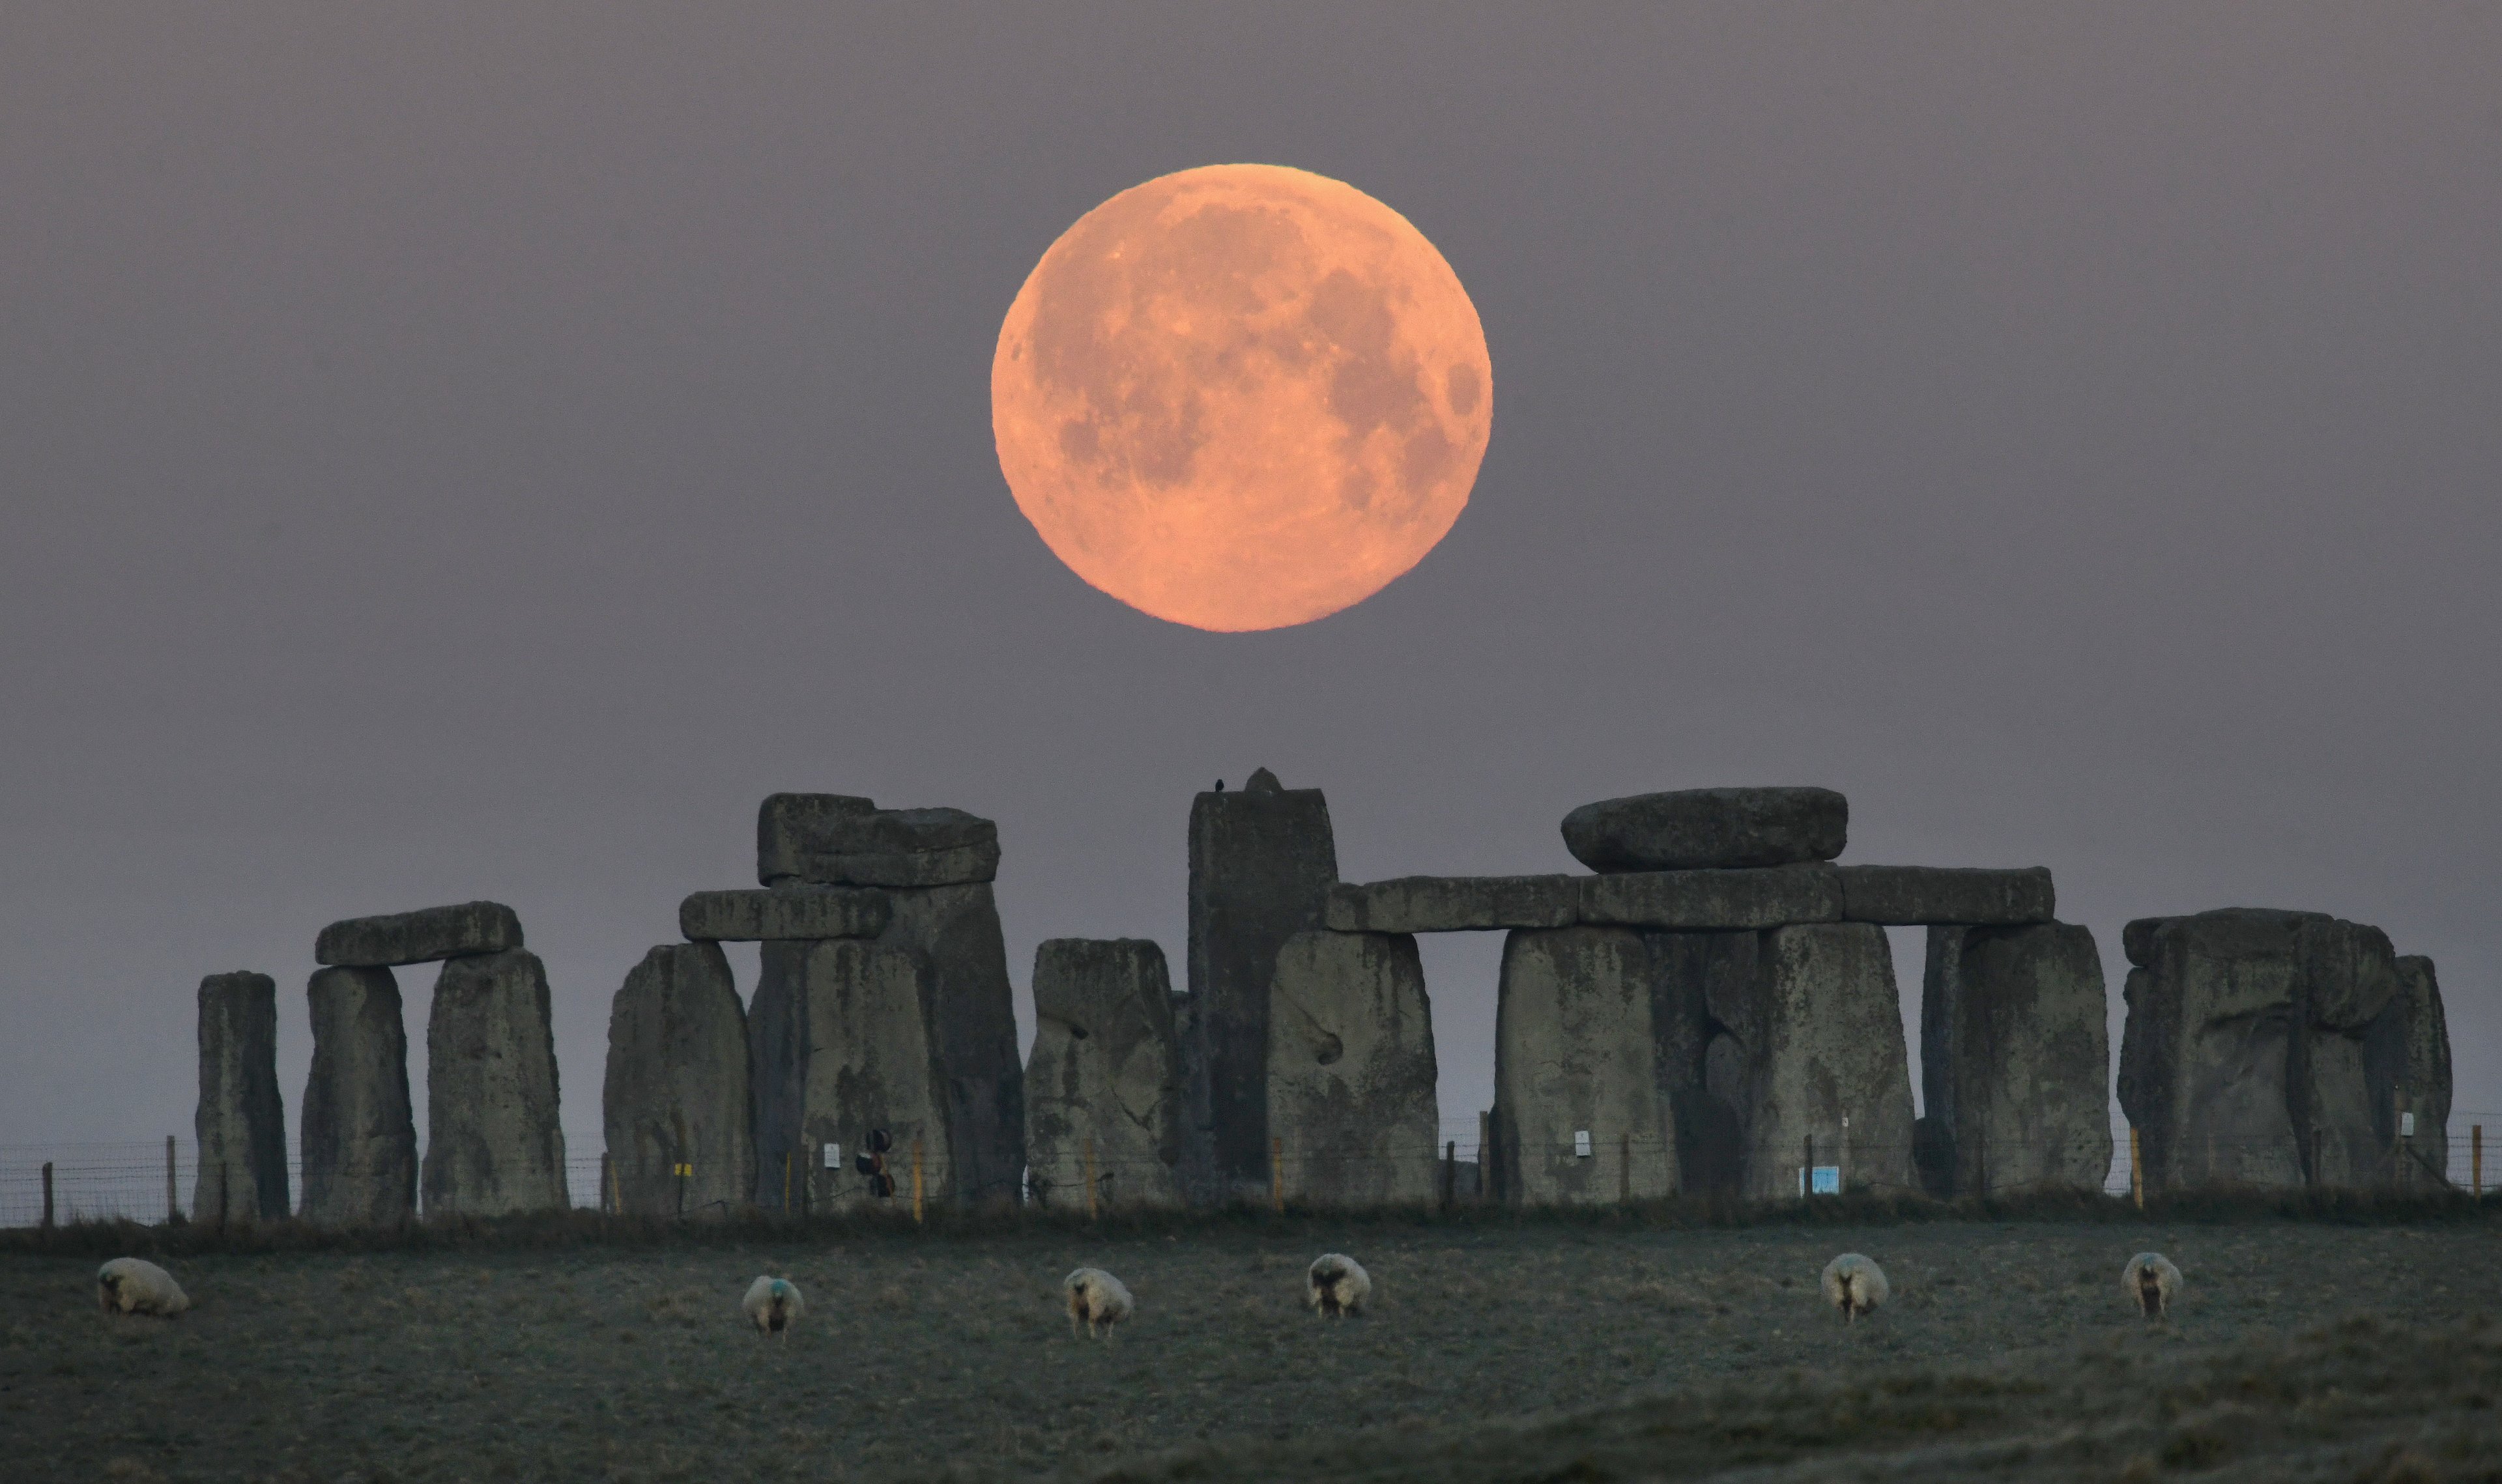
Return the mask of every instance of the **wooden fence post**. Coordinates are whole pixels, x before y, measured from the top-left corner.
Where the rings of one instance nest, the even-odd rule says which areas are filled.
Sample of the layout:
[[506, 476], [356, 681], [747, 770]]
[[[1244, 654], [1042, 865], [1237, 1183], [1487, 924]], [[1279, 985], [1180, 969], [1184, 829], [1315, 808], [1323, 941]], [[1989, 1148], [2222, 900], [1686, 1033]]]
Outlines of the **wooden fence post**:
[[609, 1152], [603, 1150], [600, 1160], [600, 1167], [597, 1192], [597, 1208], [608, 1214], [619, 1214], [620, 1202], [613, 1200], [613, 1195], [617, 1184], [613, 1157]]
[[1271, 1193], [1272, 1208], [1280, 1214], [1283, 1209], [1282, 1173], [1282, 1138], [1271, 1137]]
[[1099, 1191], [1095, 1142], [1091, 1137], [1084, 1141], [1083, 1149], [1088, 1215], [1091, 1221], [1099, 1217]]
[[1441, 1177], [1440, 1203], [1443, 1210], [1448, 1211], [1456, 1204], [1456, 1140], [1446, 1141]]
[[1632, 1197], [1630, 1131], [1620, 1134], [1620, 1204], [1630, 1204]]
[[792, 1209], [793, 1153], [786, 1150], [784, 1174], [783, 1208], [787, 1216]]
[[167, 1221], [169, 1225], [180, 1219], [177, 1182], [177, 1142], [174, 1134], [165, 1137]]
[[1491, 1118], [1491, 1111], [1481, 1111], [1478, 1116], [1479, 1203], [1489, 1203], [1497, 1195], [1497, 1183], [1493, 1161]]
[[917, 1225], [924, 1220], [923, 1142], [919, 1137], [913, 1141], [912, 1150], [913, 1217]]
[[2133, 1124], [2129, 1130], [2130, 1176], [2132, 1195], [2136, 1208], [2142, 1212], [2145, 1201], [2145, 1193], [2139, 1130]]
[[1813, 1188], [1814, 1152], [1814, 1141], [1811, 1131], [1803, 1137], [1803, 1164], [1801, 1168], [1801, 1196], [1803, 1199], [1811, 1196]]
[[48, 1231], [55, 1226], [54, 1194], [54, 1164], [47, 1160], [42, 1167], [42, 1197], [43, 1200], [42, 1227]]
[[2471, 1125], [2471, 1170], [2473, 1194], [2478, 1198], [2482, 1198], [2483, 1129], [2481, 1124]]

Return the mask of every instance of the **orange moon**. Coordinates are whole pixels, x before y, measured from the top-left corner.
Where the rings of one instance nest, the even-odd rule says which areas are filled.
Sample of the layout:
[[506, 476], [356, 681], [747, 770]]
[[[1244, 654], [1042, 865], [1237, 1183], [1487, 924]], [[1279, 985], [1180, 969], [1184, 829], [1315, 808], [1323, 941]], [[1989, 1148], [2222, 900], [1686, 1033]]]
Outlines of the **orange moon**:
[[1119, 193], [1080, 218], [1043, 255], [1013, 301], [999, 334], [992, 374], [993, 427], [1001, 467], [1018, 506], [1055, 555], [1090, 585], [1154, 617], [1213, 631], [1258, 630], [1308, 623], [1362, 601], [1415, 565], [1449, 530], [1466, 504], [1491, 433], [1491, 365], [1478, 315], [1449, 263], [1404, 217], [1349, 185], [1293, 168], [1233, 163], [1169, 174]]

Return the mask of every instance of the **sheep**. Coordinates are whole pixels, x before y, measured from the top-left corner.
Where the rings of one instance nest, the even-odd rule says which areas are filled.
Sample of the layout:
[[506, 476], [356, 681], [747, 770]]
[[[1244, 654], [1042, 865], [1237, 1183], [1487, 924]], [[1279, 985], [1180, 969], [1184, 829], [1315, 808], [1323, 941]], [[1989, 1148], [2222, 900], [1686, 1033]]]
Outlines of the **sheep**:
[[791, 1328], [804, 1312], [804, 1299], [800, 1290], [787, 1279], [760, 1275], [748, 1289], [742, 1304], [743, 1312], [761, 1333], [779, 1333], [787, 1339]]
[[189, 1299], [169, 1272], [153, 1264], [134, 1258], [119, 1258], [104, 1264], [97, 1274], [99, 1306], [105, 1313], [149, 1314], [172, 1318], [190, 1307]]
[[2167, 1319], [2169, 1304], [2184, 1281], [2178, 1267], [2162, 1253], [2145, 1252], [2133, 1257], [2123, 1268], [2121, 1279], [2123, 1289], [2149, 1324]]
[[1858, 1253], [1845, 1253], [1833, 1260], [1823, 1270], [1821, 1284], [1824, 1297], [1843, 1313], [1846, 1324], [1855, 1324], [1856, 1317], [1873, 1311], [1888, 1298], [1890, 1291], [1885, 1274], [1876, 1262]]
[[1307, 1271], [1307, 1303], [1321, 1315], [1332, 1318], [1360, 1313], [1370, 1294], [1371, 1286], [1367, 1270], [1351, 1257], [1331, 1252], [1316, 1260]]
[[1091, 1331], [1097, 1337], [1108, 1339], [1111, 1326], [1131, 1318], [1135, 1304], [1130, 1292], [1116, 1277], [1099, 1268], [1079, 1267], [1063, 1280], [1073, 1335]]

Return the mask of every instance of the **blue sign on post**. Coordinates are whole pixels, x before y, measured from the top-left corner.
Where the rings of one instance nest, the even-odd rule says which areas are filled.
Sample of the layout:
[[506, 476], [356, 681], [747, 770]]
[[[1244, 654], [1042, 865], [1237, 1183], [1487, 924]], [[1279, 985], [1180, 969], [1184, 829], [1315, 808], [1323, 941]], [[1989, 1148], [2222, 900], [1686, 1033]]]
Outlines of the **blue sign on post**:
[[1819, 1165], [1811, 1168], [1810, 1194], [1821, 1195], [1839, 1195], [1842, 1191], [1841, 1168], [1837, 1165]]

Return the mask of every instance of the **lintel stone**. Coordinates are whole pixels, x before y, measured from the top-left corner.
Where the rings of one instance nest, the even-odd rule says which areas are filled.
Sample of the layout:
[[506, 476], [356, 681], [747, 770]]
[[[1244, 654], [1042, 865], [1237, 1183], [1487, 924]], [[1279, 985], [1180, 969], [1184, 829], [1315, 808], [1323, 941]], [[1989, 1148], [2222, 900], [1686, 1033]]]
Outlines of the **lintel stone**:
[[884, 894], [871, 890], [784, 888], [697, 892], [686, 897], [680, 907], [680, 931], [690, 941], [749, 941], [874, 937], [887, 928], [892, 908]]
[[1769, 868], [1622, 873], [1578, 878], [1582, 923], [1677, 930], [1743, 930], [1841, 921], [1843, 913], [1843, 890], [1833, 869], [1818, 864]]
[[335, 922], [322, 929], [316, 942], [315, 961], [324, 966], [389, 967], [517, 950], [524, 946], [523, 928], [514, 910], [504, 904], [481, 900], [404, 913]]
[[2047, 868], [1981, 869], [1878, 865], [1838, 866], [1843, 896], [1843, 920], [1888, 926], [2020, 926], [2052, 921], [2054, 907], [2053, 882]]
[[1368, 884], [1339, 884], [1332, 889], [1325, 912], [1325, 926], [1334, 931], [1398, 933], [1567, 927], [1578, 921], [1580, 877], [1557, 874], [1491, 877], [1406, 877]]

